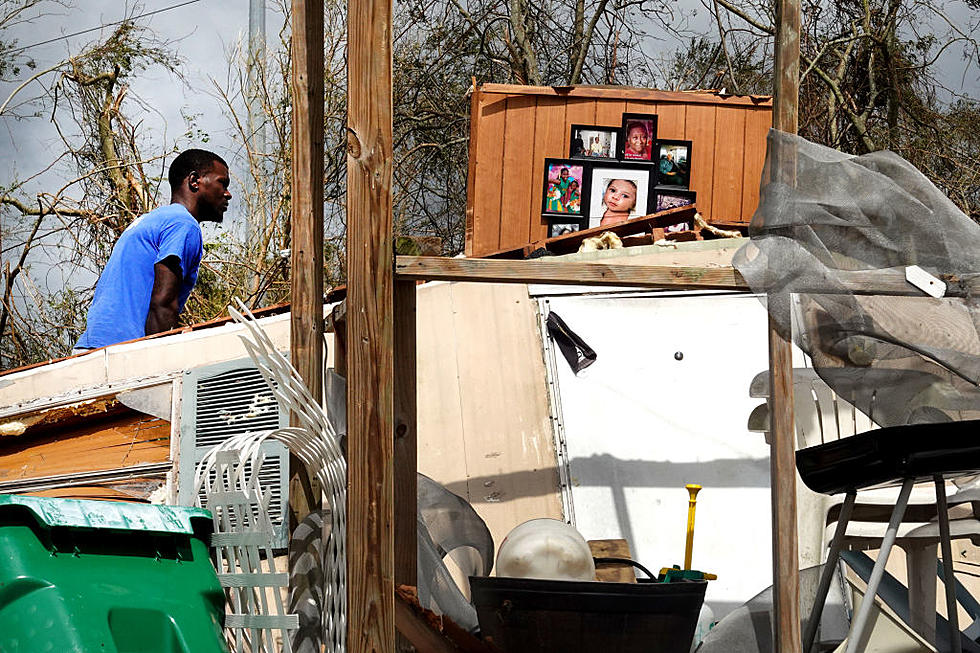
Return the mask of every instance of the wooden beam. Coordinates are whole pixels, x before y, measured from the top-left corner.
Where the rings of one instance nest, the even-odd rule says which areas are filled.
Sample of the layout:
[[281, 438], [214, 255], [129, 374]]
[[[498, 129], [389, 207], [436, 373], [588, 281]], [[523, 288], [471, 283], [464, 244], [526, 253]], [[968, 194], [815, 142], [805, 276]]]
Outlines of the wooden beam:
[[[799, 607], [799, 571], [796, 502], [795, 427], [792, 366], [791, 325], [783, 332], [776, 324], [790, 325], [789, 315], [773, 316], [772, 311], [788, 306], [788, 302], [774, 302], [771, 297], [769, 325], [770, 391], [770, 430], [772, 443], [770, 457], [774, 595], [774, 653], [799, 653], [802, 649]], [[800, 0], [776, 0], [776, 35], [775, 40], [773, 128], [795, 135], [798, 130], [800, 39]], [[768, 154], [776, 159], [769, 168], [780, 178], [769, 180], [795, 187], [795, 152], [776, 151]]]
[[[322, 397], [323, 325], [323, 102], [323, 6], [312, 0], [292, 0], [292, 72], [291, 89], [293, 106], [291, 187], [292, 191], [291, 238], [292, 264], [291, 285], [290, 359], [314, 398]], [[311, 511], [321, 507], [321, 492], [317, 483], [310, 476], [299, 458], [290, 454], [290, 532]], [[290, 423], [297, 424], [293, 415]]]
[[416, 281], [402, 281], [395, 282], [394, 289], [394, 509], [394, 576], [396, 585], [417, 586], [417, 421], [416, 360]]
[[391, 180], [392, 176], [392, 0], [363, 0], [348, 4], [347, 307], [348, 539], [348, 652], [353, 653], [392, 653], [395, 649], [393, 519], [393, 277]]
[[395, 267], [399, 279], [470, 281], [508, 283], [533, 283], [571, 285], [661, 287], [677, 289], [718, 289], [747, 291], [748, 287], [737, 271], [729, 267], [710, 268], [658, 266], [637, 266], [616, 264], [576, 263], [541, 259], [525, 261], [398, 256]]
[[772, 107], [772, 98], [766, 96], [722, 95], [708, 91], [702, 92], [678, 92], [619, 86], [612, 87], [590, 86], [570, 86], [564, 87], [532, 86], [505, 84], [483, 84], [478, 90], [484, 94], [521, 95], [532, 95], [586, 99], [605, 98], [634, 101], [650, 101], [660, 103], [704, 104], [730, 106], [745, 106], [767, 108]]

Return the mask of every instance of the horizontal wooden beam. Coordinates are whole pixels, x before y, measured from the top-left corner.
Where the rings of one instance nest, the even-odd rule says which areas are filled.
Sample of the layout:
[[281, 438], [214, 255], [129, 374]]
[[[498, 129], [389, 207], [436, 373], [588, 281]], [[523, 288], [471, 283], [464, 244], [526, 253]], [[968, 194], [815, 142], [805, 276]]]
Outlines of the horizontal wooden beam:
[[[433, 257], [397, 256], [395, 266], [396, 277], [401, 280], [435, 280], [469, 282], [528, 283], [563, 285], [586, 285], [694, 290], [716, 290], [751, 291], [743, 277], [732, 267], [643, 266], [611, 263], [584, 263], [544, 258], [524, 261], [493, 259], [464, 259]], [[819, 278], [809, 287], [803, 287], [804, 280], [795, 280], [791, 292], [819, 294], [841, 294], [925, 297], [924, 293], [906, 281], [904, 267], [869, 271], [837, 272], [838, 286], [832, 288], [822, 287]], [[980, 274], [947, 279], [946, 297], [964, 297], [980, 294]]]
[[625, 286], [652, 288], [750, 290], [737, 271], [730, 267], [700, 268], [696, 267], [646, 266], [555, 261], [540, 259], [525, 261], [398, 256], [396, 260], [396, 275], [401, 279], [512, 283], [528, 283], [576, 285]]
[[722, 95], [708, 91], [700, 92], [667, 91], [619, 86], [612, 87], [594, 86], [529, 86], [505, 84], [484, 84], [478, 90], [484, 94], [529, 95], [575, 98], [602, 98], [637, 101], [650, 101], [666, 103], [705, 104], [728, 106], [744, 106], [772, 109], [772, 96]]

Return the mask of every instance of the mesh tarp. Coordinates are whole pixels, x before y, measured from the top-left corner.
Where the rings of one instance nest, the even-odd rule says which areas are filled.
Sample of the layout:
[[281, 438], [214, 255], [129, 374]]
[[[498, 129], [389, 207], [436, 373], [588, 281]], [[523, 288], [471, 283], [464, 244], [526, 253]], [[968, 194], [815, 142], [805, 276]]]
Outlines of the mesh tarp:
[[[980, 311], [975, 293], [980, 289], [980, 226], [968, 218], [922, 174], [898, 155], [884, 151], [854, 157], [775, 130], [770, 131], [759, 206], [750, 226], [751, 241], [736, 254], [733, 262], [754, 292], [766, 294], [770, 314], [785, 337], [792, 329], [793, 341], [811, 357], [814, 369], [834, 391], [883, 426], [980, 418]], [[904, 281], [906, 266], [918, 266], [947, 283], [947, 296], [936, 300]]]

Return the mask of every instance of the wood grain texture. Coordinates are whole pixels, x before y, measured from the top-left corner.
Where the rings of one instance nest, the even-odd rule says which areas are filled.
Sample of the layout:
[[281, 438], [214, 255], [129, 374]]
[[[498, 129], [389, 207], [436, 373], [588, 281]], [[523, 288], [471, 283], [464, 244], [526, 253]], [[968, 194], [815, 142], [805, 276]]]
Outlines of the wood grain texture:
[[742, 192], [744, 152], [745, 110], [728, 107], [719, 107], [716, 114], [713, 186], [712, 220], [724, 222], [742, 222]]
[[540, 199], [537, 207], [532, 205], [533, 192], [513, 192], [509, 189], [530, 189], [527, 181], [535, 177], [533, 165], [536, 97], [523, 95], [511, 97], [507, 100], [507, 116], [504, 132], [504, 151], [501, 187], [501, 200], [500, 247], [523, 245], [529, 238], [531, 218], [540, 212]]
[[[588, 544], [593, 558], [611, 558], [632, 559], [628, 542], [624, 539], [605, 539], [603, 540], [589, 540]], [[615, 563], [605, 562], [596, 564], [596, 580], [604, 582], [636, 583], [636, 576], [631, 565], [627, 563]]]
[[772, 98], [768, 96], [741, 96], [729, 95], [723, 96], [709, 92], [678, 92], [621, 86], [607, 87], [586, 86], [566, 87], [542, 87], [504, 84], [483, 84], [482, 89], [485, 94], [512, 94], [519, 93], [575, 99], [621, 99], [625, 96], [635, 99], [657, 103], [662, 102], [678, 102], [694, 104], [709, 104], [727, 106], [772, 106]]
[[592, 263], [555, 262], [541, 259], [525, 261], [482, 259], [456, 259], [433, 257], [397, 257], [396, 271], [400, 279], [413, 279], [581, 285], [659, 287], [682, 289], [710, 289], [749, 290], [738, 272], [729, 267], [696, 268], [692, 267], [638, 266]]
[[395, 585], [417, 586], [417, 405], [416, 376], [417, 367], [416, 294], [417, 283], [413, 281], [396, 281], [394, 285], [394, 353], [394, 500], [395, 504], [394, 525]]
[[692, 142], [692, 153], [691, 188], [697, 192], [696, 202], [699, 210], [707, 220], [713, 215], [713, 179], [715, 143], [715, 120], [717, 108], [713, 106], [694, 105], [687, 107], [685, 137]]
[[480, 116], [479, 137], [475, 147], [474, 173], [467, 185], [473, 185], [474, 205], [472, 227], [472, 242], [469, 249], [476, 255], [487, 248], [494, 249], [499, 247], [500, 236], [501, 182], [503, 172], [504, 134], [506, 119], [507, 96], [481, 94], [479, 112]]
[[531, 196], [529, 230], [527, 242], [532, 242], [546, 238], [548, 234], [548, 220], [541, 217], [542, 195], [543, 191], [544, 159], [551, 156], [556, 152], [567, 152], [567, 143], [569, 136], [569, 130], [565, 115], [565, 102], [562, 98], [548, 97], [537, 97], [534, 133], [534, 142], [531, 175]]
[[772, 115], [767, 111], [754, 111], [746, 113], [743, 154], [743, 169], [741, 215], [742, 221], [749, 222], [758, 206], [759, 200], [760, 184], [764, 166], [768, 131], [771, 125]]
[[347, 323], [348, 525], [347, 555], [348, 573], [348, 651], [389, 653], [395, 650], [394, 604], [393, 353], [392, 199], [392, 121], [391, 0], [366, 0], [348, 4], [348, 66]]
[[[771, 482], [773, 525], [773, 568], [774, 588], [773, 597], [774, 653], [799, 653], [802, 649], [799, 607], [799, 582], [796, 502], [795, 425], [792, 368], [791, 334], [781, 334], [777, 328], [777, 321], [770, 315], [769, 330], [770, 384]], [[775, 41], [773, 127], [789, 133], [798, 133], [798, 119], [800, 42], [800, 0], [776, 0], [776, 21], [777, 29]], [[779, 181], [795, 187], [795, 166], [791, 166], [793, 177]], [[791, 324], [786, 318], [783, 324]]]
[[[314, 397], [322, 396], [323, 324], [323, 90], [323, 8], [310, 0], [292, 0], [292, 72], [291, 89], [293, 106], [292, 153], [292, 183], [291, 248], [292, 254], [290, 346], [291, 361]], [[318, 485], [308, 474], [299, 458], [291, 454], [289, 463], [290, 483], [290, 524], [293, 529], [312, 511], [321, 508], [321, 494]], [[291, 417], [291, 423], [296, 425], [295, 417]]]
[[[661, 103], [658, 107], [658, 131], [657, 138], [666, 139], [686, 139], [686, 115], [687, 105], [668, 103]], [[659, 154], [654, 152], [654, 161], [659, 160]]]

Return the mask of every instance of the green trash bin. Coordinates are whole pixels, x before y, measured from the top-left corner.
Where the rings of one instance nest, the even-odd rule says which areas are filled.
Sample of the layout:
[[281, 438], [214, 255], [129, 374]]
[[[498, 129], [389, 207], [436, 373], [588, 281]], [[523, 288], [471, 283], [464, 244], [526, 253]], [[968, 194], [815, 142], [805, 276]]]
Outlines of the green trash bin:
[[0, 495], [0, 653], [204, 653], [229, 651], [222, 635], [224, 596], [210, 559], [207, 544], [212, 525], [210, 514], [203, 509], [110, 502]]

